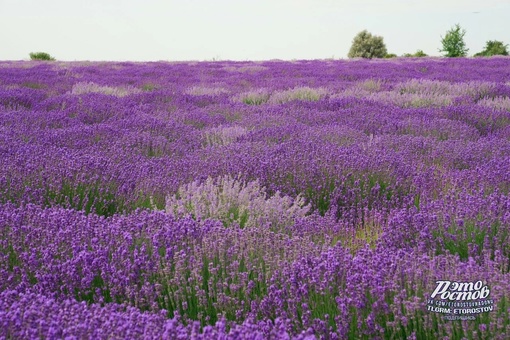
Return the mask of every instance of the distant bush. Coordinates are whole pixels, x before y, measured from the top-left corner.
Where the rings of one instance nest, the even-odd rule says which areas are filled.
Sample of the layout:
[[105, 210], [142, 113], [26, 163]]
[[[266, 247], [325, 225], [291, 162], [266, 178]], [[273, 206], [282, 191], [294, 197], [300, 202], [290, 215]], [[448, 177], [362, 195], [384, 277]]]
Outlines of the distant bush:
[[45, 52], [33, 52], [29, 53], [31, 60], [38, 60], [51, 61], [55, 61], [55, 58], [51, 56], [51, 55]]
[[417, 50], [414, 55], [416, 57], [427, 57], [428, 55], [421, 50]]
[[389, 53], [385, 55], [384, 58], [393, 58], [397, 57], [397, 55], [393, 53]]
[[466, 31], [461, 28], [459, 24], [457, 24], [449, 30], [444, 37], [441, 38], [442, 49], [438, 50], [441, 52], [445, 52], [444, 56], [449, 57], [465, 57], [469, 49], [465, 46], [464, 38]]
[[403, 57], [427, 57], [428, 55], [421, 50], [417, 50], [414, 54], [408, 53], [403, 54]]
[[486, 45], [484, 50], [474, 55], [476, 57], [500, 55], [508, 56], [509, 55], [508, 48], [508, 44], [505, 45], [502, 41], [488, 41], [487, 40]]
[[366, 30], [363, 30], [357, 34], [353, 40], [348, 56], [350, 58], [354, 58], [358, 57], [371, 59], [372, 58], [384, 58], [388, 53], [382, 37], [373, 35]]

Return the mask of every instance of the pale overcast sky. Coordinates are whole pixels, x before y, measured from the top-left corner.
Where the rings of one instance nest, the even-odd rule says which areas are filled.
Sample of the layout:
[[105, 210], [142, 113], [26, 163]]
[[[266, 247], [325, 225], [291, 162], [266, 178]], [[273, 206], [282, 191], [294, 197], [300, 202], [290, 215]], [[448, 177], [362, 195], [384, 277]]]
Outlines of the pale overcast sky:
[[345, 58], [355, 34], [365, 28], [374, 34], [383, 36], [389, 52], [399, 55], [421, 49], [430, 55], [439, 55], [440, 37], [457, 22], [467, 31], [465, 39], [470, 55], [482, 50], [486, 40], [500, 40], [510, 44], [510, 0], [433, 0], [429, 1], [403, 0], [169, 0], [0, 0], [0, 60], [26, 60], [30, 51], [46, 51], [59, 60], [121, 60], [144, 61], [167, 60], [230, 60], [307, 59]]

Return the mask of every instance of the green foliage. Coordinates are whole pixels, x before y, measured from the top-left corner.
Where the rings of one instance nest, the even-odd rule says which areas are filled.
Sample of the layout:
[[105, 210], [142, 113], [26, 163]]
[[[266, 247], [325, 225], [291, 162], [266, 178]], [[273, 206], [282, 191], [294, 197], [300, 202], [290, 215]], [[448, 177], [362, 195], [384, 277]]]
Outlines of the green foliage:
[[353, 40], [348, 56], [350, 58], [354, 58], [358, 57], [371, 59], [372, 58], [384, 58], [388, 53], [382, 37], [373, 35], [366, 30], [363, 30], [357, 34]]
[[427, 57], [428, 55], [421, 50], [417, 50], [414, 54], [410, 53], [406, 53], [401, 56], [405, 57]]
[[484, 50], [474, 55], [476, 57], [481, 57], [485, 56], [487, 57], [497, 55], [502, 55], [507, 56], [509, 55], [508, 48], [508, 44], [505, 45], [502, 41], [493, 41], [489, 40], [488, 42], [487, 40]]
[[444, 56], [449, 57], [465, 57], [469, 49], [465, 46], [464, 38], [466, 31], [461, 28], [459, 24], [457, 24], [449, 30], [444, 37], [441, 38], [442, 49], [438, 50], [441, 52], [445, 52]]
[[397, 55], [393, 53], [389, 53], [385, 55], [384, 58], [389, 58], [387, 59], [392, 58], [398, 57], [397, 56]]
[[51, 61], [55, 61], [55, 58], [53, 57], [49, 54], [45, 52], [31, 52], [29, 55], [31, 59], [32, 60], [36, 60]]
[[417, 50], [414, 55], [414, 57], [425, 57], [429, 56], [427, 54], [422, 51], [424, 50]]

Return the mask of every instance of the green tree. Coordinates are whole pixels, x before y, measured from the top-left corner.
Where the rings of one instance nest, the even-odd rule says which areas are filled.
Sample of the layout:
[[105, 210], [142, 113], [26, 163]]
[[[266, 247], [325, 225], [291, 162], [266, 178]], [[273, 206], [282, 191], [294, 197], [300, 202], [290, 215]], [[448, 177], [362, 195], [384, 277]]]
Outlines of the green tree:
[[457, 24], [449, 30], [444, 37], [441, 38], [442, 49], [438, 50], [441, 52], [445, 52], [444, 56], [449, 57], [464, 57], [467, 55], [468, 49], [465, 44], [464, 39], [466, 32], [465, 30], [461, 28], [459, 24]]
[[428, 55], [424, 52], [422, 51], [424, 50], [417, 50], [414, 55], [414, 57], [427, 57]]
[[484, 50], [474, 55], [476, 57], [485, 56], [502, 55], [507, 56], [509, 55], [508, 48], [508, 44], [505, 45], [502, 41], [498, 41], [494, 40], [496, 41], [488, 41], [487, 40], [486, 45]]
[[384, 58], [387, 54], [387, 50], [382, 37], [373, 35], [366, 30], [363, 30], [356, 35], [352, 42], [352, 44], [348, 54], [348, 58], [354, 58], [358, 57], [371, 59], [372, 58]]
[[56, 60], [49, 54], [45, 52], [31, 52], [29, 55], [32, 61], [33, 60], [40, 60], [52, 61]]
[[408, 53], [403, 54], [403, 57], [427, 57], [428, 55], [421, 50], [417, 50], [414, 54]]

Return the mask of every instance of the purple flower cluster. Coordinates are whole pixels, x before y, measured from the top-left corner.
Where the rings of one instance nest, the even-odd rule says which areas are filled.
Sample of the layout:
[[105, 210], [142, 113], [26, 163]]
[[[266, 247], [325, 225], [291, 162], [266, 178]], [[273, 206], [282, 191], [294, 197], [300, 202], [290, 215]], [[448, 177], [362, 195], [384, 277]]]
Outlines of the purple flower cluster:
[[[510, 70], [510, 58], [428, 59], [342, 61], [157, 63], [88, 63], [0, 62], [0, 338], [194, 338], [201, 339], [328, 338], [507, 339], [510, 335]], [[489, 288], [494, 310], [476, 315], [475, 320], [451, 321], [426, 307], [438, 280], [465, 282], [483, 281]]]
[[[257, 340], [266, 338], [283, 339], [288, 339], [292, 336], [287, 331], [288, 320], [275, 319], [275, 322], [253, 321], [248, 320], [227, 330], [226, 324], [224, 320], [217, 321], [214, 325], [205, 327], [201, 330], [198, 321], [184, 326], [180, 321], [179, 315], [168, 320], [165, 312], [157, 313], [142, 313], [138, 309], [127, 306], [112, 304], [102, 307], [96, 304], [88, 306], [85, 302], [78, 302], [69, 299], [59, 300], [33, 293], [24, 294], [13, 291], [5, 291], [0, 294], [0, 324], [2, 331], [2, 337], [21, 339], [46, 338], [51, 339], [77, 339], [81, 338], [98, 339], [177, 339], [181, 340], [190, 339], [240, 339]], [[314, 339], [311, 329], [291, 337], [300, 340]]]

